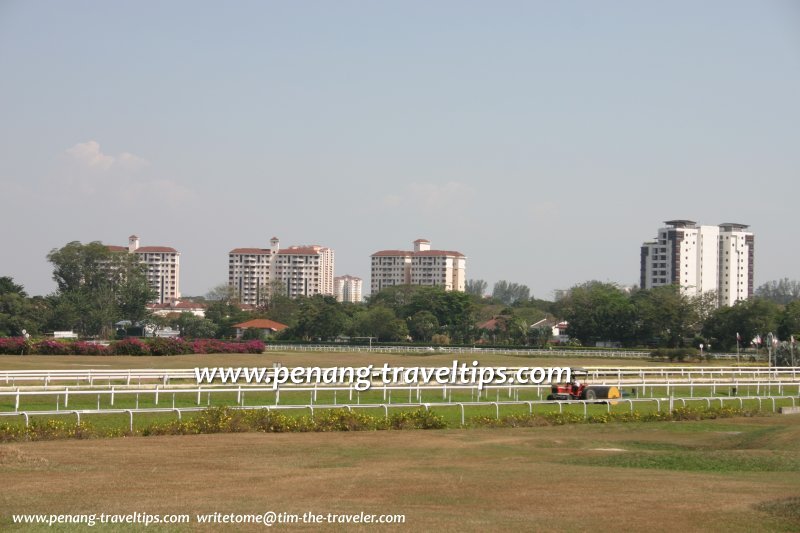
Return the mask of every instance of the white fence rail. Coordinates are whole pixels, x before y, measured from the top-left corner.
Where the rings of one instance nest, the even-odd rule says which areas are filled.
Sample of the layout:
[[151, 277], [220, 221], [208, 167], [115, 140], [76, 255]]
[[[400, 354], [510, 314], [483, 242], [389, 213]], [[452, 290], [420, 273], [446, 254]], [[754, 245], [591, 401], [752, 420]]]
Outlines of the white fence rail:
[[[340, 353], [356, 352], [395, 353], [401, 354], [416, 353], [427, 355], [438, 353], [467, 354], [487, 354], [528, 356], [603, 358], [648, 359], [652, 357], [649, 351], [596, 350], [544, 349], [519, 349], [439, 346], [435, 347], [421, 346], [401, 346], [337, 345], [274, 344], [268, 344], [265, 351], [333, 352]], [[705, 354], [714, 359], [736, 360], [740, 359], [745, 360], [754, 354], [717, 353]]]
[[[277, 411], [284, 410], [308, 410], [313, 420], [315, 411], [335, 409], [383, 409], [385, 418], [389, 416], [389, 409], [408, 408], [442, 409], [459, 407], [461, 426], [465, 425], [465, 413], [467, 407], [495, 407], [495, 417], [499, 420], [501, 407], [512, 406], [527, 406], [530, 414], [534, 414], [536, 406], [558, 406], [559, 413], [563, 413], [565, 406], [574, 405], [582, 406], [584, 419], [588, 417], [588, 406], [597, 402], [577, 400], [573, 401], [488, 401], [445, 403], [406, 403], [352, 404], [260, 405], [231, 407], [232, 409]], [[769, 402], [772, 412], [777, 412], [777, 400], [790, 400], [794, 409], [797, 399], [793, 396], [768, 396], [766, 397], [744, 397], [728, 398], [718, 397], [621, 399], [613, 402], [617, 405], [628, 405], [631, 413], [635, 411], [635, 406], [655, 404], [658, 412], [665, 408], [673, 410], [679, 402], [686, 408], [688, 402], [704, 402], [709, 409], [718, 402], [720, 407], [724, 407], [725, 401], [737, 403], [743, 409], [745, 401], [758, 402], [759, 410], [763, 410], [763, 402]], [[180, 421], [185, 413], [204, 411], [205, 407], [186, 407], [138, 409], [96, 409], [23, 411], [11, 412], [0, 412], [0, 417], [21, 416], [25, 419], [25, 427], [29, 427], [31, 416], [76, 416], [77, 424], [81, 424], [81, 417], [89, 415], [128, 414], [130, 432], [134, 427], [134, 414], [174, 413]], [[605, 403], [607, 413], [612, 411], [612, 403]]]
[[[23, 389], [0, 391], [0, 402], [7, 398], [13, 400], [15, 413], [22, 410], [22, 402], [40, 398], [51, 401], [55, 395], [55, 410], [69, 409], [71, 398], [96, 398], [97, 412], [112, 410], [120, 397], [134, 403], [138, 410], [142, 398], [155, 406], [171, 397], [172, 409], [176, 409], [178, 396], [185, 404], [189, 395], [195, 405], [201, 406], [205, 398], [206, 407], [212, 405], [212, 395], [218, 398], [220, 394], [236, 395], [236, 406], [246, 407], [246, 396], [261, 394], [261, 403], [265, 394], [274, 395], [274, 407], [289, 407], [288, 403], [281, 404], [281, 393], [290, 395], [291, 405], [296, 405], [298, 394], [308, 394], [308, 405], [316, 404], [320, 393], [333, 393], [333, 405], [356, 403], [360, 405], [363, 397], [368, 401], [379, 394], [384, 402], [393, 406], [396, 402], [421, 404], [440, 399], [444, 405], [461, 402], [459, 395], [470, 394], [470, 401], [488, 401], [493, 394], [496, 402], [501, 402], [501, 395], [511, 401], [541, 401], [550, 393], [551, 385], [491, 385], [480, 388], [476, 385], [435, 385], [405, 384], [401, 385], [382, 385], [366, 391], [356, 390], [354, 386], [293, 386], [274, 389], [270, 386], [233, 386], [229, 385], [185, 387], [175, 386], [158, 386], [154, 388], [126, 387], [95, 388]], [[677, 401], [694, 400], [696, 392], [706, 398], [711, 387], [711, 397], [717, 399], [729, 399], [743, 396], [753, 398], [775, 395], [786, 396], [795, 393], [800, 397], [800, 382], [719, 380], [711, 382], [632, 382], [623, 384], [636, 392], [634, 398], [623, 398], [618, 401], [651, 400], [655, 394], [663, 394]], [[520, 400], [527, 394], [528, 399], [535, 394], [538, 400]]]
[[[589, 381], [598, 384], [623, 384], [632, 380], [665, 382], [670, 381], [691, 381], [728, 379], [770, 381], [793, 381], [800, 380], [800, 367], [752, 367], [722, 366], [616, 367], [584, 366]], [[48, 387], [72, 383], [76, 385], [97, 386], [117, 384], [133, 385], [152, 384], [168, 385], [172, 382], [187, 381], [196, 383], [195, 368], [186, 369], [126, 369], [122, 370], [106, 369], [64, 370], [22, 370], [0, 371], [0, 388], [33, 385]], [[267, 374], [271, 379], [274, 375], [274, 367]], [[510, 371], [526, 367], [505, 367]]]

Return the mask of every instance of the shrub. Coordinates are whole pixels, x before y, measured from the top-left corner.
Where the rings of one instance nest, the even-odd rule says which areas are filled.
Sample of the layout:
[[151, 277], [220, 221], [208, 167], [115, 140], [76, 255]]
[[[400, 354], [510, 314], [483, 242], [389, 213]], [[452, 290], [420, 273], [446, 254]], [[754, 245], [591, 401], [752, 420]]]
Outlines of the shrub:
[[441, 429], [448, 426], [443, 417], [423, 408], [419, 408], [413, 411], [404, 411], [397, 413], [393, 413], [389, 418], [389, 426], [393, 429]]
[[33, 344], [32, 353], [43, 355], [61, 355], [69, 353], [68, 343], [55, 340], [44, 340]]
[[189, 354], [193, 353], [192, 344], [182, 339], [176, 338], [154, 338], [147, 341], [151, 355], [160, 356]]
[[133, 338], [129, 338], [115, 342], [110, 345], [110, 352], [116, 355], [146, 355], [150, 354], [149, 346], [140, 340]]
[[0, 354], [9, 355], [22, 355], [31, 353], [32, 343], [24, 337], [4, 337], [0, 339]]
[[659, 348], [651, 352], [651, 356], [655, 358], [665, 358], [671, 361], [682, 361], [700, 356], [698, 350], [693, 348]]
[[439, 345], [450, 345], [451, 341], [448, 335], [444, 334], [434, 334], [431, 338], [431, 343]]
[[69, 354], [76, 355], [109, 355], [109, 349], [107, 346], [100, 344], [91, 342], [79, 341], [65, 344], [65, 347], [68, 351]]

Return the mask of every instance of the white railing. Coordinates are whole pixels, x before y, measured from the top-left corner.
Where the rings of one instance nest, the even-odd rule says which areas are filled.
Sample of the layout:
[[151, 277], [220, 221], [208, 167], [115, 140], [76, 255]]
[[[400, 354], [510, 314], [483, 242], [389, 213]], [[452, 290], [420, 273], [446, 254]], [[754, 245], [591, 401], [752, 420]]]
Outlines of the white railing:
[[[461, 396], [470, 395], [470, 401], [487, 401], [492, 394], [499, 403], [502, 395], [512, 401], [540, 401], [551, 392], [551, 384], [523, 385], [491, 385], [480, 388], [476, 385], [435, 384], [426, 386], [417, 384], [378, 385], [366, 391], [359, 391], [352, 385], [285, 386], [274, 389], [270, 386], [214, 385], [187, 387], [158, 385], [154, 388], [128, 387], [93, 388], [23, 389], [0, 391], [0, 402], [5, 398], [13, 399], [15, 412], [21, 411], [22, 401], [40, 398], [54, 402], [56, 411], [70, 408], [70, 398], [96, 398], [97, 411], [113, 409], [118, 398], [123, 397], [139, 408], [141, 397], [157, 406], [171, 395], [172, 409], [176, 408], [179, 394], [184, 404], [190, 395], [194, 404], [200, 407], [205, 397], [207, 407], [212, 404], [212, 394], [218, 398], [220, 394], [236, 395], [236, 406], [245, 407], [247, 395], [263, 395], [274, 395], [274, 406], [296, 405], [298, 395], [307, 394], [309, 399], [307, 403], [313, 405], [318, 402], [319, 394], [333, 393], [333, 405], [343, 402], [361, 404], [363, 396], [367, 401], [379, 395], [386, 404], [393, 404], [392, 395], [401, 402], [424, 404], [426, 399], [440, 399], [445, 404], [459, 403]], [[635, 398], [628, 397], [612, 401], [652, 400], [655, 394], [663, 394], [678, 401], [694, 401], [696, 391], [702, 397], [722, 398], [751, 397], [785, 396], [795, 392], [800, 396], [800, 382], [748, 381], [729, 381], [666, 383], [631, 382], [624, 385], [635, 391]], [[281, 403], [282, 392], [285, 400], [290, 395], [290, 402]], [[520, 399], [529, 396], [536, 395], [537, 400]]]
[[[537, 406], [557, 406], [560, 414], [564, 412], [564, 407], [572, 405], [582, 406], [584, 418], [588, 418], [588, 406], [598, 402], [584, 400], [562, 401], [481, 401], [446, 403], [416, 403], [340, 404], [270, 405], [236, 406], [229, 408], [243, 410], [258, 410], [263, 409], [269, 411], [292, 410], [308, 410], [313, 420], [315, 411], [337, 409], [382, 409], [387, 419], [389, 415], [389, 409], [408, 408], [442, 409], [459, 407], [461, 426], [465, 425], [465, 413], [467, 407], [495, 407], [495, 417], [499, 420], [501, 407], [514, 406], [527, 406], [529, 414], [533, 415]], [[776, 413], [778, 400], [791, 400], [792, 408], [796, 407], [796, 398], [792, 396], [768, 396], [766, 397], [740, 397], [732, 398], [714, 397], [621, 399], [605, 403], [606, 411], [610, 413], [613, 405], [628, 405], [631, 413], [635, 411], [635, 406], [655, 404], [658, 412], [665, 408], [671, 411], [675, 409], [677, 403], [681, 402], [683, 407], [687, 407], [687, 402], [705, 402], [708, 409], [718, 402], [720, 407], [724, 407], [724, 401], [738, 402], [740, 408], [744, 407], [744, 401], [754, 402], [758, 400], [759, 410], [763, 410], [763, 401], [771, 402], [771, 411]], [[75, 416], [79, 425], [83, 416], [101, 414], [129, 414], [129, 429], [133, 433], [134, 423], [134, 414], [174, 413], [180, 421], [184, 413], [201, 412], [207, 407], [188, 407], [154, 408], [116, 409], [39, 410], [35, 411], [0, 412], [0, 417], [21, 416], [25, 419], [25, 427], [29, 427], [31, 416]]]
[[[436, 353], [475, 354], [490, 354], [524, 356], [571, 357], [598, 358], [648, 359], [652, 357], [651, 351], [626, 350], [556, 349], [530, 348], [495, 348], [439, 346], [435, 347], [425, 346], [408, 346], [332, 345], [296, 344], [267, 344], [264, 351], [334, 352], [338, 353], [359, 352], [388, 353], [414, 353], [432, 355]], [[704, 354], [712, 359], [737, 360], [747, 360], [752, 354], [720, 353]], [[764, 356], [758, 355], [759, 360]]]
[[[655, 382], [708, 381], [728, 379], [770, 381], [800, 381], [800, 367], [722, 367], [718, 366], [616, 367], [585, 366], [588, 381], [599, 384], [624, 384], [636, 380], [644, 382]], [[76, 385], [97, 386], [158, 384], [167, 385], [172, 382], [187, 381], [196, 383], [195, 368], [185, 369], [126, 369], [122, 370], [106, 369], [62, 370], [18, 370], [0, 371], [0, 388], [30, 385], [37, 385], [47, 388], [61, 384], [72, 383]], [[274, 364], [272, 369], [266, 373], [271, 379], [274, 375]], [[510, 372], [526, 367], [506, 367]]]

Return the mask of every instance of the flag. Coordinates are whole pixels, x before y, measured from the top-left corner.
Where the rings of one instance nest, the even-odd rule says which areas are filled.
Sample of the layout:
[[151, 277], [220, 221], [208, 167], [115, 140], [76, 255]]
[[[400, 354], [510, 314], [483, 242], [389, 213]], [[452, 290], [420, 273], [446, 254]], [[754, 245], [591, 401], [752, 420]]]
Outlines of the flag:
[[791, 339], [791, 343], [792, 345], [796, 344], [795, 338], [792, 334]]
[[741, 341], [741, 337], [738, 331], [736, 334], [737, 343]]

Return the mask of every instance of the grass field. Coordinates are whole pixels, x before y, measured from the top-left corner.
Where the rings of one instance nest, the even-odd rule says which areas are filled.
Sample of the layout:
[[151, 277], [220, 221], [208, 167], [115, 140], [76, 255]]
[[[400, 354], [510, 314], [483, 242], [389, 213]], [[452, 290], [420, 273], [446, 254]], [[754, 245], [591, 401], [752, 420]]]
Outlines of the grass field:
[[[576, 425], [531, 428], [276, 434], [251, 433], [15, 443], [0, 445], [0, 531], [84, 531], [77, 526], [14, 526], [11, 513], [79, 514], [98, 513], [196, 514], [201, 513], [358, 513], [406, 515], [405, 526], [273, 526], [284, 530], [463, 531], [552, 531], [620, 530], [641, 531], [800, 531], [800, 416], [773, 416], [691, 422]], [[398, 366], [446, 366], [459, 357], [451, 354], [413, 355], [350, 353], [270, 353], [262, 355], [202, 355], [159, 357], [0, 356], [0, 369], [189, 368], [200, 366], [271, 366], [275, 361], [290, 366], [358, 366], [387, 363]], [[600, 359], [530, 358], [484, 354], [476, 358], [482, 365], [525, 366], [666, 366], [664, 362]], [[195, 405], [196, 394], [161, 395], [159, 407]], [[87, 420], [99, 426], [125, 427], [127, 415], [93, 415]], [[53, 408], [63, 396], [29, 398], [21, 408]], [[149, 527], [155, 531], [218, 531], [222, 526], [201, 526], [194, 522], [184, 527]], [[236, 393], [216, 393], [202, 404], [235, 405]], [[97, 396], [70, 397], [71, 409], [96, 407]], [[244, 404], [273, 403], [274, 393], [246, 393]], [[286, 392], [279, 403], [308, 403], [307, 393]], [[172, 413], [137, 417], [136, 425], [174, 419]], [[381, 402], [383, 392], [376, 389], [355, 397], [356, 402]], [[457, 405], [438, 411], [455, 427], [460, 414]], [[493, 406], [468, 408], [467, 416], [494, 416]], [[119, 395], [114, 407], [133, 408], [135, 397]], [[92, 528], [103, 531], [139, 531], [141, 526]], [[144, 393], [138, 400], [142, 407], [153, 406], [154, 394]], [[502, 414], [527, 412], [528, 406], [503, 407]], [[14, 410], [11, 397], [0, 398], [1, 410]], [[505, 393], [489, 389], [489, 400], [505, 400]], [[607, 405], [589, 405], [589, 415], [606, 411]], [[432, 390], [425, 401], [442, 401], [441, 394]], [[582, 413], [582, 405], [564, 409]], [[317, 402], [330, 402], [332, 398], [318, 397]], [[710, 392], [698, 386], [696, 395]]]
[[[270, 366], [275, 363], [292, 366], [363, 366], [368, 364], [381, 365], [385, 363], [396, 366], [446, 366], [457, 360], [469, 363], [475, 359], [484, 366], [670, 366], [669, 362], [637, 359], [584, 358], [557, 356], [549, 357], [529, 357], [493, 354], [461, 354], [433, 353], [429, 355], [413, 355], [359, 352], [267, 352], [263, 354], [219, 354], [160, 356], [47, 356], [38, 355], [18, 356], [0, 356], [0, 370], [30, 370], [103, 368], [110, 369], [145, 368], [186, 368], [220, 366]], [[730, 366], [731, 361], [714, 361], [701, 363], [706, 366]]]
[[[363, 526], [361, 530], [464, 531], [797, 531], [800, 527], [800, 417], [776, 416], [694, 422], [576, 426], [483, 430], [395, 431], [317, 434], [238, 434], [42, 442], [0, 445], [0, 530], [31, 531], [11, 525], [11, 513], [211, 513], [240, 513], [285, 512], [406, 514], [405, 526]], [[276, 528], [301, 531], [321, 528], [293, 525]], [[37, 531], [72, 531], [76, 528], [43, 528]], [[204, 530], [195, 523], [178, 531]], [[343, 527], [329, 526], [321, 529], [341, 531]]]

